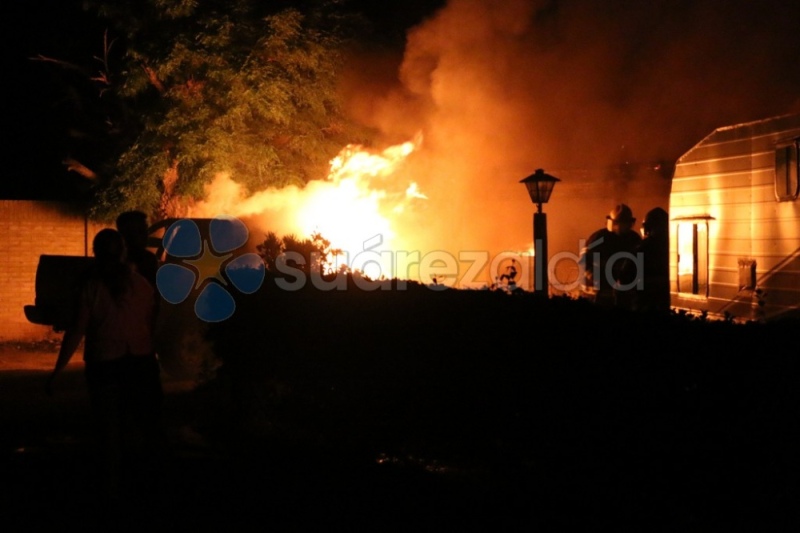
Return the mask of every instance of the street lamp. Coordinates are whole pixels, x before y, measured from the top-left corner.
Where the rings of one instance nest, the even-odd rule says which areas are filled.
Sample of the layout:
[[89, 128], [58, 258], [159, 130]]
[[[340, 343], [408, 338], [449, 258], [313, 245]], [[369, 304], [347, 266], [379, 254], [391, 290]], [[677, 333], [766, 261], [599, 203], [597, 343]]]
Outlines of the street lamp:
[[542, 204], [547, 203], [555, 185], [560, 179], [547, 174], [541, 169], [537, 169], [534, 173], [521, 180], [520, 183], [524, 183], [533, 203], [537, 205], [537, 211], [533, 216], [534, 260], [534, 292], [549, 297], [549, 286], [547, 260], [548, 261], [546, 215], [542, 211]]

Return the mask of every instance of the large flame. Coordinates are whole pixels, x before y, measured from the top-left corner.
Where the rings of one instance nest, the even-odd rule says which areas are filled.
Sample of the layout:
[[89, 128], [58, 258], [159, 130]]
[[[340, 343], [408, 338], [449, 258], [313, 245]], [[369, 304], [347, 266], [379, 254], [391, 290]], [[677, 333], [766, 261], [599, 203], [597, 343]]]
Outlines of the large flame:
[[[306, 239], [317, 233], [331, 242], [331, 248], [344, 252], [336, 258], [336, 265], [346, 264], [373, 277], [394, 275], [391, 254], [381, 253], [413, 245], [404, 235], [403, 216], [413, 203], [426, 199], [416, 182], [401, 180], [396, 173], [408, 156], [418, 148], [421, 141], [419, 137], [415, 140], [392, 146], [380, 151], [369, 150], [359, 145], [347, 145], [331, 162], [327, 179], [311, 181], [303, 189], [292, 186], [280, 189], [270, 188], [247, 196], [242, 187], [225, 174], [218, 175], [206, 189], [206, 199], [192, 207], [190, 217], [211, 217], [222, 214], [246, 218], [253, 228], [264, 233], [271, 231], [281, 236], [290, 235]], [[370, 252], [370, 262], [358, 261], [365, 251]]]

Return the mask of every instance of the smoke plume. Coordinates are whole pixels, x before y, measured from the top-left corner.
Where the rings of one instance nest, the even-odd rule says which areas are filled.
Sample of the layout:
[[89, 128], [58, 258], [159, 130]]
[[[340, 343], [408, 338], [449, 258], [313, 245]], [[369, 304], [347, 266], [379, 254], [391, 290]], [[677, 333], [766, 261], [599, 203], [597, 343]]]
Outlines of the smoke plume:
[[695, 0], [611, 1], [571, 0], [450, 0], [443, 8], [409, 30], [403, 52], [375, 50], [355, 56], [342, 87], [354, 117], [382, 131], [386, 144], [403, 142], [421, 133], [421, 148], [410, 156], [398, 179], [417, 182], [428, 199], [406, 213], [402, 231], [414, 236], [403, 240], [422, 250], [503, 252], [529, 250], [532, 244], [531, 215], [534, 209], [520, 181], [539, 167], [561, 179], [544, 211], [548, 214], [550, 254], [578, 252], [580, 240], [605, 223], [605, 215], [618, 202], [630, 204], [639, 223], [649, 209], [659, 206], [667, 209], [672, 164], [686, 151], [718, 127], [800, 111], [800, 2]]
[[[561, 178], [546, 209], [553, 234], [561, 236], [561, 245], [574, 250], [578, 239], [602, 224], [605, 213], [617, 202], [631, 203], [639, 220], [654, 205], [668, 206], [668, 178], [654, 168], [660, 162], [663, 170], [716, 127], [800, 111], [800, 59], [799, 4], [780, 2], [652, 1], [450, 0], [444, 8], [409, 31], [395, 86], [366, 99], [363, 90], [357, 95], [363, 118], [395, 139], [422, 129], [425, 142], [415, 162], [414, 176], [432, 200], [425, 232], [444, 246], [518, 249], [530, 246], [529, 215], [532, 207], [518, 181], [540, 167]], [[351, 81], [347, 87], [371, 88], [377, 68], [370, 70], [370, 78]], [[639, 176], [641, 164], [662, 180]], [[635, 174], [609, 171], [627, 163]], [[592, 177], [624, 183], [592, 183]]]

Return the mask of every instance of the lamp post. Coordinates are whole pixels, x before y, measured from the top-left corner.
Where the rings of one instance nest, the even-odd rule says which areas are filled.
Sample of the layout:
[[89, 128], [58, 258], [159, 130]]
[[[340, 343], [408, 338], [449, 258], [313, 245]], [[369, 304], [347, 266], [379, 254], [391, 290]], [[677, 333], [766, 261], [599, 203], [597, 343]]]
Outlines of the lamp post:
[[537, 210], [533, 216], [534, 262], [534, 294], [538, 293], [549, 298], [548, 262], [546, 215], [542, 211], [542, 204], [547, 203], [555, 185], [560, 179], [547, 174], [541, 169], [537, 169], [534, 173], [521, 180], [526, 187], [533, 203], [537, 205]]

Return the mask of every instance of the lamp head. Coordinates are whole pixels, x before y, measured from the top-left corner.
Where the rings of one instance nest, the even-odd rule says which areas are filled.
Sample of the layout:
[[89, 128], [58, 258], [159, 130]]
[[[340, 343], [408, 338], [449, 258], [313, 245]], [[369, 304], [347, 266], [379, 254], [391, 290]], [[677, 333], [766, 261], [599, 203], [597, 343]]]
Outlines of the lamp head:
[[548, 202], [553, 189], [556, 182], [560, 181], [560, 179], [545, 173], [543, 169], [539, 169], [519, 182], [525, 184], [531, 199], [533, 203], [537, 205], [541, 211], [541, 205]]

